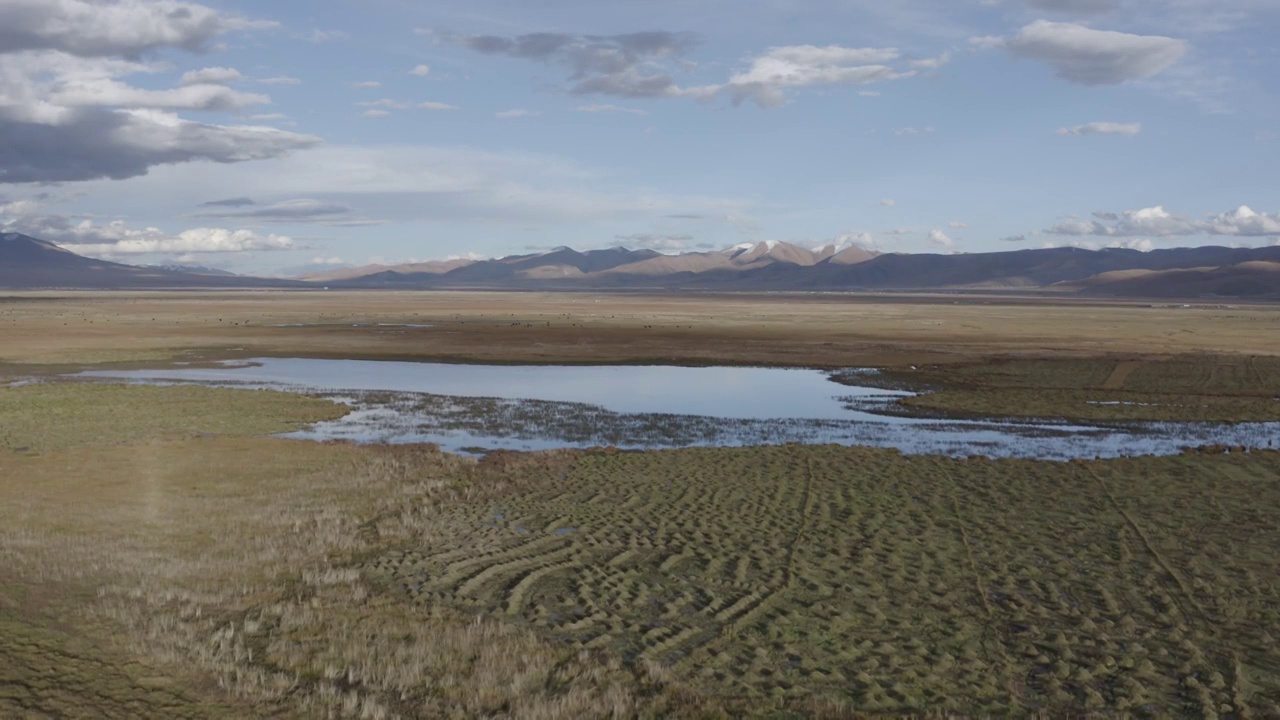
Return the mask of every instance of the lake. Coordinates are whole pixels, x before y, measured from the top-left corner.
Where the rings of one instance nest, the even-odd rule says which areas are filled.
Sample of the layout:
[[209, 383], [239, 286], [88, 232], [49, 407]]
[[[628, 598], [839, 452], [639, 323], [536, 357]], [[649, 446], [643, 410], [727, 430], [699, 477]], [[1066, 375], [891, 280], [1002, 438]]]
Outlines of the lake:
[[904, 416], [882, 412], [910, 392], [840, 384], [822, 370], [744, 367], [478, 365], [351, 360], [265, 358], [221, 363], [215, 366], [79, 373], [76, 378], [157, 384], [192, 384], [281, 390], [321, 396], [350, 405], [353, 411], [342, 419], [321, 423], [286, 437], [371, 443], [433, 442], [450, 451], [519, 450], [606, 446], [634, 449], [798, 443], [860, 445], [895, 448], [907, 453], [1054, 459], [1176, 454], [1184, 447], [1217, 444], [1265, 447], [1280, 435], [1280, 423], [1132, 423], [1089, 425], [1036, 421], [959, 420]]

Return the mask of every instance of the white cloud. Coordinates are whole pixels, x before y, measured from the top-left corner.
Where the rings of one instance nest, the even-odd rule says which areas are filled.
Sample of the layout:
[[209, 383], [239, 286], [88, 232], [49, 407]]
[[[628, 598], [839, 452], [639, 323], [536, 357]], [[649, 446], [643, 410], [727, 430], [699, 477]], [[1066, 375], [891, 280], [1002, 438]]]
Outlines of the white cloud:
[[1280, 215], [1259, 213], [1243, 205], [1233, 211], [1211, 216], [1202, 221], [1170, 213], [1162, 206], [1118, 213], [1095, 212], [1093, 220], [1070, 218], [1046, 230], [1050, 234], [1074, 236], [1132, 237], [1171, 237], [1201, 235], [1262, 237], [1280, 234]]
[[1256, 212], [1249, 207], [1242, 205], [1233, 211], [1210, 217], [1206, 224], [1209, 234], [1216, 235], [1226, 235], [1256, 237], [1274, 235], [1280, 235], [1280, 214], [1266, 214]]
[[336, 266], [347, 265], [348, 263], [343, 258], [335, 256], [330, 256], [326, 257], [323, 256], [319, 257], [315, 257], [310, 260], [311, 264], [316, 265]]
[[511, 119], [536, 116], [540, 114], [538, 112], [525, 109], [512, 109], [508, 110], [495, 112], [495, 117], [499, 119]]
[[378, 118], [385, 117], [391, 114], [389, 111], [380, 109], [368, 109], [363, 112], [361, 116], [368, 118]]
[[357, 106], [364, 107], [403, 110], [407, 109], [411, 106], [407, 103], [387, 98], [371, 101], [364, 101], [356, 103]]
[[944, 248], [952, 248], [955, 242], [943, 231], [939, 229], [934, 229], [929, 232], [927, 238], [928, 242], [934, 245]]
[[952, 56], [950, 52], [944, 52], [943, 54], [932, 58], [926, 58], [910, 60], [908, 64], [912, 69], [925, 71], [938, 69], [947, 64], [951, 61]]
[[224, 67], [207, 67], [202, 69], [187, 72], [182, 75], [180, 81], [180, 85], [219, 84], [226, 84], [243, 79], [242, 74], [236, 69]]
[[778, 107], [786, 102], [785, 90], [791, 88], [824, 85], [863, 85], [877, 82], [912, 77], [917, 71], [901, 67], [902, 54], [895, 48], [853, 48], [834, 46], [801, 45], [770, 48], [768, 52], [753, 59], [748, 70], [732, 75], [725, 87], [737, 103], [749, 99], [762, 107]]
[[83, 244], [71, 244], [71, 249], [78, 253], [93, 256], [109, 256], [143, 254], [188, 254], [233, 253], [290, 250], [296, 249], [295, 243], [291, 237], [272, 234], [263, 236], [249, 230], [232, 230], [220, 228], [197, 228], [183, 231], [175, 236], [168, 236], [154, 227], [139, 231], [126, 230], [124, 237], [113, 243]]
[[889, 207], [893, 207], [896, 205], [896, 201], [894, 199], [886, 198], [880, 201], [881, 206]]
[[1142, 123], [1091, 122], [1085, 124], [1062, 128], [1056, 131], [1057, 136], [1066, 136], [1111, 135], [1118, 136], [1135, 136], [1140, 134], [1142, 130]]
[[190, 51], [204, 50], [214, 38], [228, 31], [256, 29], [275, 25], [223, 15], [205, 5], [169, 0], [157, 2], [130, 1], [105, 3], [97, 0], [5, 0], [0, 6], [0, 47], [5, 52], [52, 50], [82, 57], [136, 57], [164, 47], [175, 47]]
[[237, 111], [251, 106], [270, 103], [270, 98], [264, 95], [237, 91], [222, 85], [202, 84], [163, 90], [153, 90], [138, 88], [116, 80], [102, 78], [69, 82], [51, 90], [46, 97], [48, 102], [67, 108], [88, 107], [140, 108], [174, 110]]
[[376, 89], [382, 86], [382, 82], [369, 80], [370, 81], [362, 81], [353, 83], [353, 87], [360, 89]]
[[[1105, 243], [1088, 240], [1073, 240], [1067, 243], [1065, 247], [1071, 247], [1089, 250], [1112, 249], [1123, 249], [1136, 250], [1142, 252], [1151, 252], [1155, 247], [1154, 242], [1146, 238], [1132, 238], [1121, 240], [1113, 240]], [[1059, 243], [1048, 241], [1042, 243], [1041, 247], [1047, 249], [1062, 247]]]
[[666, 235], [645, 233], [626, 235], [616, 235], [615, 239], [620, 240], [628, 246], [643, 249], [647, 249], [665, 253], [682, 252], [688, 249], [693, 237], [687, 234], [674, 234]]
[[419, 30], [419, 34], [442, 41], [457, 43], [483, 54], [506, 56], [536, 62], [561, 64], [571, 71], [569, 93], [581, 95], [603, 95], [633, 98], [679, 98], [708, 99], [724, 93], [737, 104], [750, 100], [767, 109], [785, 104], [787, 89], [807, 87], [866, 84], [915, 76], [921, 71], [937, 68], [949, 61], [949, 55], [919, 59], [905, 58], [897, 48], [860, 48], [806, 45], [772, 47], [762, 54], [748, 59], [748, 68], [732, 75], [725, 83], [682, 87], [671, 74], [694, 67], [683, 56], [697, 44], [697, 37], [687, 33], [652, 31], [610, 36], [587, 36], [558, 33], [538, 33], [511, 37], [458, 35], [441, 31]]
[[439, 111], [458, 110], [457, 106], [441, 102], [428, 101], [417, 104], [418, 109], [433, 111]]
[[276, 234], [260, 235], [247, 229], [235, 230], [220, 228], [194, 228], [172, 235], [152, 226], [136, 230], [120, 219], [100, 222], [90, 218], [40, 214], [40, 204], [27, 200], [0, 206], [0, 216], [8, 217], [0, 225], [0, 231], [24, 233], [68, 248], [77, 253], [100, 257], [136, 254], [171, 254], [237, 252], [296, 249], [293, 238]]
[[1017, 56], [1043, 62], [1053, 67], [1059, 76], [1072, 82], [1088, 85], [1114, 84], [1151, 77], [1171, 67], [1187, 52], [1186, 41], [1160, 36], [1143, 36], [1112, 31], [1097, 30], [1080, 25], [1039, 20], [1023, 28], [1007, 44], [1010, 51]]
[[966, 229], [969, 227], [966, 223], [958, 221], [951, 221], [948, 226], [953, 229]]
[[432, 69], [427, 65], [423, 64], [419, 64], [410, 70], [410, 74], [420, 77], [425, 77], [429, 75]]
[[295, 77], [287, 76], [274, 76], [257, 80], [260, 84], [273, 85], [282, 85], [295, 86], [301, 84], [301, 80]]
[[611, 104], [591, 104], [576, 107], [576, 112], [595, 113], [618, 113], [638, 115], [648, 115], [647, 111], [641, 109], [635, 108], [624, 107]]
[[838, 251], [854, 246], [860, 247], [866, 250], [879, 252], [882, 248], [882, 244], [870, 232], [851, 232], [836, 236], [830, 243], [819, 243], [820, 247], [830, 244], [834, 245]]

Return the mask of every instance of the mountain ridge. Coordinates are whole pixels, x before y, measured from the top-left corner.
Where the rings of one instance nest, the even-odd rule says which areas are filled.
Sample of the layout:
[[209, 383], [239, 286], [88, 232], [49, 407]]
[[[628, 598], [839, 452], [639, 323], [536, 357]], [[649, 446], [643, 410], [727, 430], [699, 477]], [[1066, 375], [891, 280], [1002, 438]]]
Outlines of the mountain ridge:
[[619, 247], [582, 251], [566, 247], [487, 260], [463, 259], [341, 269], [300, 279], [283, 280], [201, 272], [172, 266], [142, 267], [84, 257], [49, 242], [16, 233], [0, 234], [0, 288], [179, 288], [244, 287], [433, 290], [640, 290], [760, 292], [853, 291], [1005, 291], [1105, 297], [1241, 297], [1280, 301], [1280, 245], [1256, 248], [1208, 246], [1154, 250], [1049, 248], [961, 254], [876, 253], [857, 246], [810, 249], [782, 242], [749, 243], [721, 250], [666, 255], [652, 250]]

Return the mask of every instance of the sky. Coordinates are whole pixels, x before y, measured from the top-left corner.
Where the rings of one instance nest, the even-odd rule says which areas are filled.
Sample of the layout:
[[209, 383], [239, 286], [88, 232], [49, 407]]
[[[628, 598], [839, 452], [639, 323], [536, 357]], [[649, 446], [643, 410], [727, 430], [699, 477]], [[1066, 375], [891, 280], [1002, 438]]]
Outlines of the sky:
[[1280, 242], [1280, 0], [504, 0], [280, 0], [275, 2], [146, 0], [0, 0], [0, 232], [23, 232], [89, 255], [133, 263], [185, 263], [259, 274], [292, 274], [340, 266], [623, 246], [683, 253], [776, 239], [809, 247], [855, 244], [883, 252], [977, 252], [1057, 246], [1155, 248], [1205, 244], [1250, 246]]

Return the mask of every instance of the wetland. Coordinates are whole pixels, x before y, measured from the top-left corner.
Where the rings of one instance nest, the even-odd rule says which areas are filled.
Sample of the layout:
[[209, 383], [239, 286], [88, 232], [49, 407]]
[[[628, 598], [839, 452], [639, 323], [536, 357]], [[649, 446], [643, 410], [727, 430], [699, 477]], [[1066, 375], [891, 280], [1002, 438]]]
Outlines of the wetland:
[[900, 382], [891, 390], [877, 371], [747, 367], [491, 365], [321, 359], [257, 358], [196, 368], [184, 366], [145, 370], [96, 370], [79, 373], [76, 378], [149, 384], [184, 384], [267, 389], [307, 394], [348, 405], [352, 412], [285, 435], [289, 438], [399, 444], [433, 443], [447, 450], [542, 450], [607, 446], [635, 450], [687, 447], [731, 447], [795, 443], [855, 445], [896, 449], [909, 454], [1029, 458], [1053, 460], [1175, 454], [1185, 449], [1210, 445], [1269, 448], [1280, 434], [1280, 423], [1160, 422], [1115, 421], [1086, 424], [1061, 420], [924, 416], [899, 402], [917, 397]]

